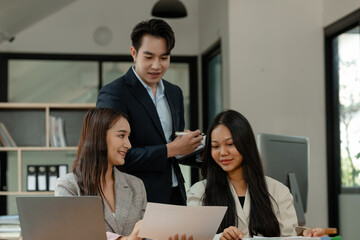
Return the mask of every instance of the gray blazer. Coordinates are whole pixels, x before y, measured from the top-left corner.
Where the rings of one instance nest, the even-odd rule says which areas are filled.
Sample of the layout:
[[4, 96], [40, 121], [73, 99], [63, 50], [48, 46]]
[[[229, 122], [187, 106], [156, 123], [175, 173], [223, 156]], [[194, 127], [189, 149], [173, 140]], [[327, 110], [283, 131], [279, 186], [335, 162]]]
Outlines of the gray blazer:
[[[134, 226], [137, 221], [143, 218], [147, 202], [145, 189], [142, 181], [138, 178], [128, 174], [121, 172], [114, 167], [115, 187], [115, 218], [105, 199], [103, 202], [104, 215], [106, 231], [125, 236], [129, 235], [132, 231]], [[55, 196], [80, 196], [80, 190], [75, 177], [72, 172], [66, 175], [57, 179], [55, 189]]]
[[[265, 177], [269, 193], [272, 197], [272, 206], [274, 210], [277, 219], [279, 223], [280, 231], [280, 235], [283, 237], [292, 236], [296, 236], [295, 229], [297, 225], [297, 218], [295, 209], [293, 203], [293, 197], [287, 187], [281, 183], [269, 177]], [[238, 221], [238, 227], [240, 231], [244, 233], [245, 237], [250, 237], [248, 228], [250, 212], [250, 195], [247, 189], [245, 197], [244, 207], [241, 206], [238, 197], [229, 179], [228, 183], [235, 201], [236, 208]], [[187, 203], [188, 206], [201, 206], [203, 197], [205, 190], [206, 184], [206, 180], [198, 182], [191, 187], [188, 192]], [[219, 239], [222, 234], [216, 234], [214, 239]]]

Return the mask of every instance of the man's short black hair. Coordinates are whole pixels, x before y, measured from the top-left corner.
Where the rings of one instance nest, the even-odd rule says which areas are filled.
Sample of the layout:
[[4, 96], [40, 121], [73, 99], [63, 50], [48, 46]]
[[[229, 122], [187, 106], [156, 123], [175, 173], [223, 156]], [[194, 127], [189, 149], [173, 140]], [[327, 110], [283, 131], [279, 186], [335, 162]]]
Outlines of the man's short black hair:
[[167, 54], [171, 55], [170, 54], [171, 50], [174, 48], [175, 42], [175, 38], [174, 33], [170, 25], [163, 20], [159, 19], [152, 19], [144, 21], [143, 21], [137, 24], [134, 28], [131, 34], [132, 45], [138, 53], [138, 51], [141, 45], [142, 38], [145, 34], [149, 34], [155, 37], [165, 38], [167, 45]]

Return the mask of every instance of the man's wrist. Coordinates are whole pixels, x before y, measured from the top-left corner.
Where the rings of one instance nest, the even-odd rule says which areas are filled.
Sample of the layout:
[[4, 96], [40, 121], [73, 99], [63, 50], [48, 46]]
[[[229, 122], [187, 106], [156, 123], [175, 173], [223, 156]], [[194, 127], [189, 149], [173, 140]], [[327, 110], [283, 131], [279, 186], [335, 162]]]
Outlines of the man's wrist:
[[175, 153], [174, 144], [175, 143], [171, 142], [167, 144], [166, 143], [167, 153], [167, 158], [170, 158], [176, 156], [174, 155], [178, 155]]

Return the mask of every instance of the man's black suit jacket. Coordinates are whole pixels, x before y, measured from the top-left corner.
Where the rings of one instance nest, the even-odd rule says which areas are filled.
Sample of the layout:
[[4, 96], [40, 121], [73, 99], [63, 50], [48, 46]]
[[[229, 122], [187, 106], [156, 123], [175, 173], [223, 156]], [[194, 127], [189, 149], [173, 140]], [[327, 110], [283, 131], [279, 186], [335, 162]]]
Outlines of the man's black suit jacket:
[[[147, 194], [147, 200], [150, 202], [169, 203], [172, 185], [172, 176], [171, 163], [173, 167], [178, 180], [184, 206], [186, 202], [186, 196], [183, 177], [178, 163], [175, 158], [167, 159], [167, 153], [166, 140], [156, 108], [148, 93], [142, 84], [135, 75], [131, 67], [126, 74], [103, 87], [99, 92], [96, 105], [97, 108], [112, 108], [128, 115], [131, 129], [130, 140], [132, 147], [126, 154], [124, 168], [125, 172], [136, 176], [143, 180]], [[171, 138], [174, 138], [175, 131], [184, 131], [184, 113], [183, 96], [181, 88], [164, 80], [165, 94], [171, 111], [173, 131]]]

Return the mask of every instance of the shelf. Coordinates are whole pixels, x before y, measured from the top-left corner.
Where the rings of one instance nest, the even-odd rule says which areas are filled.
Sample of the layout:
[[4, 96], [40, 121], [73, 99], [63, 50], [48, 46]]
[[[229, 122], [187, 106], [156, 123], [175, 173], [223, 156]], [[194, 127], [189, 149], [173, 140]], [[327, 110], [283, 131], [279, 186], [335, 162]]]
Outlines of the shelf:
[[21, 192], [16, 192], [4, 191], [0, 191], [0, 196], [15, 196], [32, 195], [54, 195], [54, 192], [50, 191], [37, 191]]
[[95, 107], [95, 104], [84, 103], [84, 104], [79, 103], [75, 104], [65, 103], [67, 104], [53, 103], [49, 104], [43, 103], [0, 103], [0, 122], [3, 122], [10, 133], [15, 142], [18, 147], [50, 147], [50, 116], [59, 117], [64, 120], [65, 139], [68, 146], [77, 146], [84, 116], [88, 109]]
[[24, 238], [20, 237], [7, 237], [5, 238], [0, 238], [1, 239], [14, 240], [12, 239], [17, 240], [21, 240]]
[[0, 147], [0, 152], [21, 151], [72, 151], [77, 150], [77, 146], [72, 146], [70, 147]]
[[[14, 140], [16, 147], [8, 147], [0, 146], [0, 163], [5, 163], [6, 169], [5, 174], [6, 178], [4, 186], [0, 186], [0, 196], [7, 199], [7, 214], [16, 214], [17, 212], [15, 197], [20, 196], [53, 195], [54, 193], [50, 191], [27, 191], [28, 184], [28, 180], [27, 176], [29, 167], [45, 167], [47, 173], [51, 167], [63, 166], [67, 166], [67, 171], [70, 171], [77, 152], [77, 147], [79, 140], [84, 117], [88, 109], [95, 108], [95, 104], [82, 103], [0, 103], [0, 120], [6, 127], [9, 133]], [[63, 119], [64, 136], [67, 147], [53, 147], [50, 143], [50, 116]], [[46, 175], [47, 187], [50, 176]], [[36, 177], [36, 182], [40, 178]]]
[[57, 108], [64, 109], [62, 108], [73, 109], [82, 109], [80, 108], [87, 109], [94, 108], [96, 104], [90, 103], [9, 103], [5, 102], [7, 103], [0, 103], [0, 109], [28, 109], [53, 108]]

